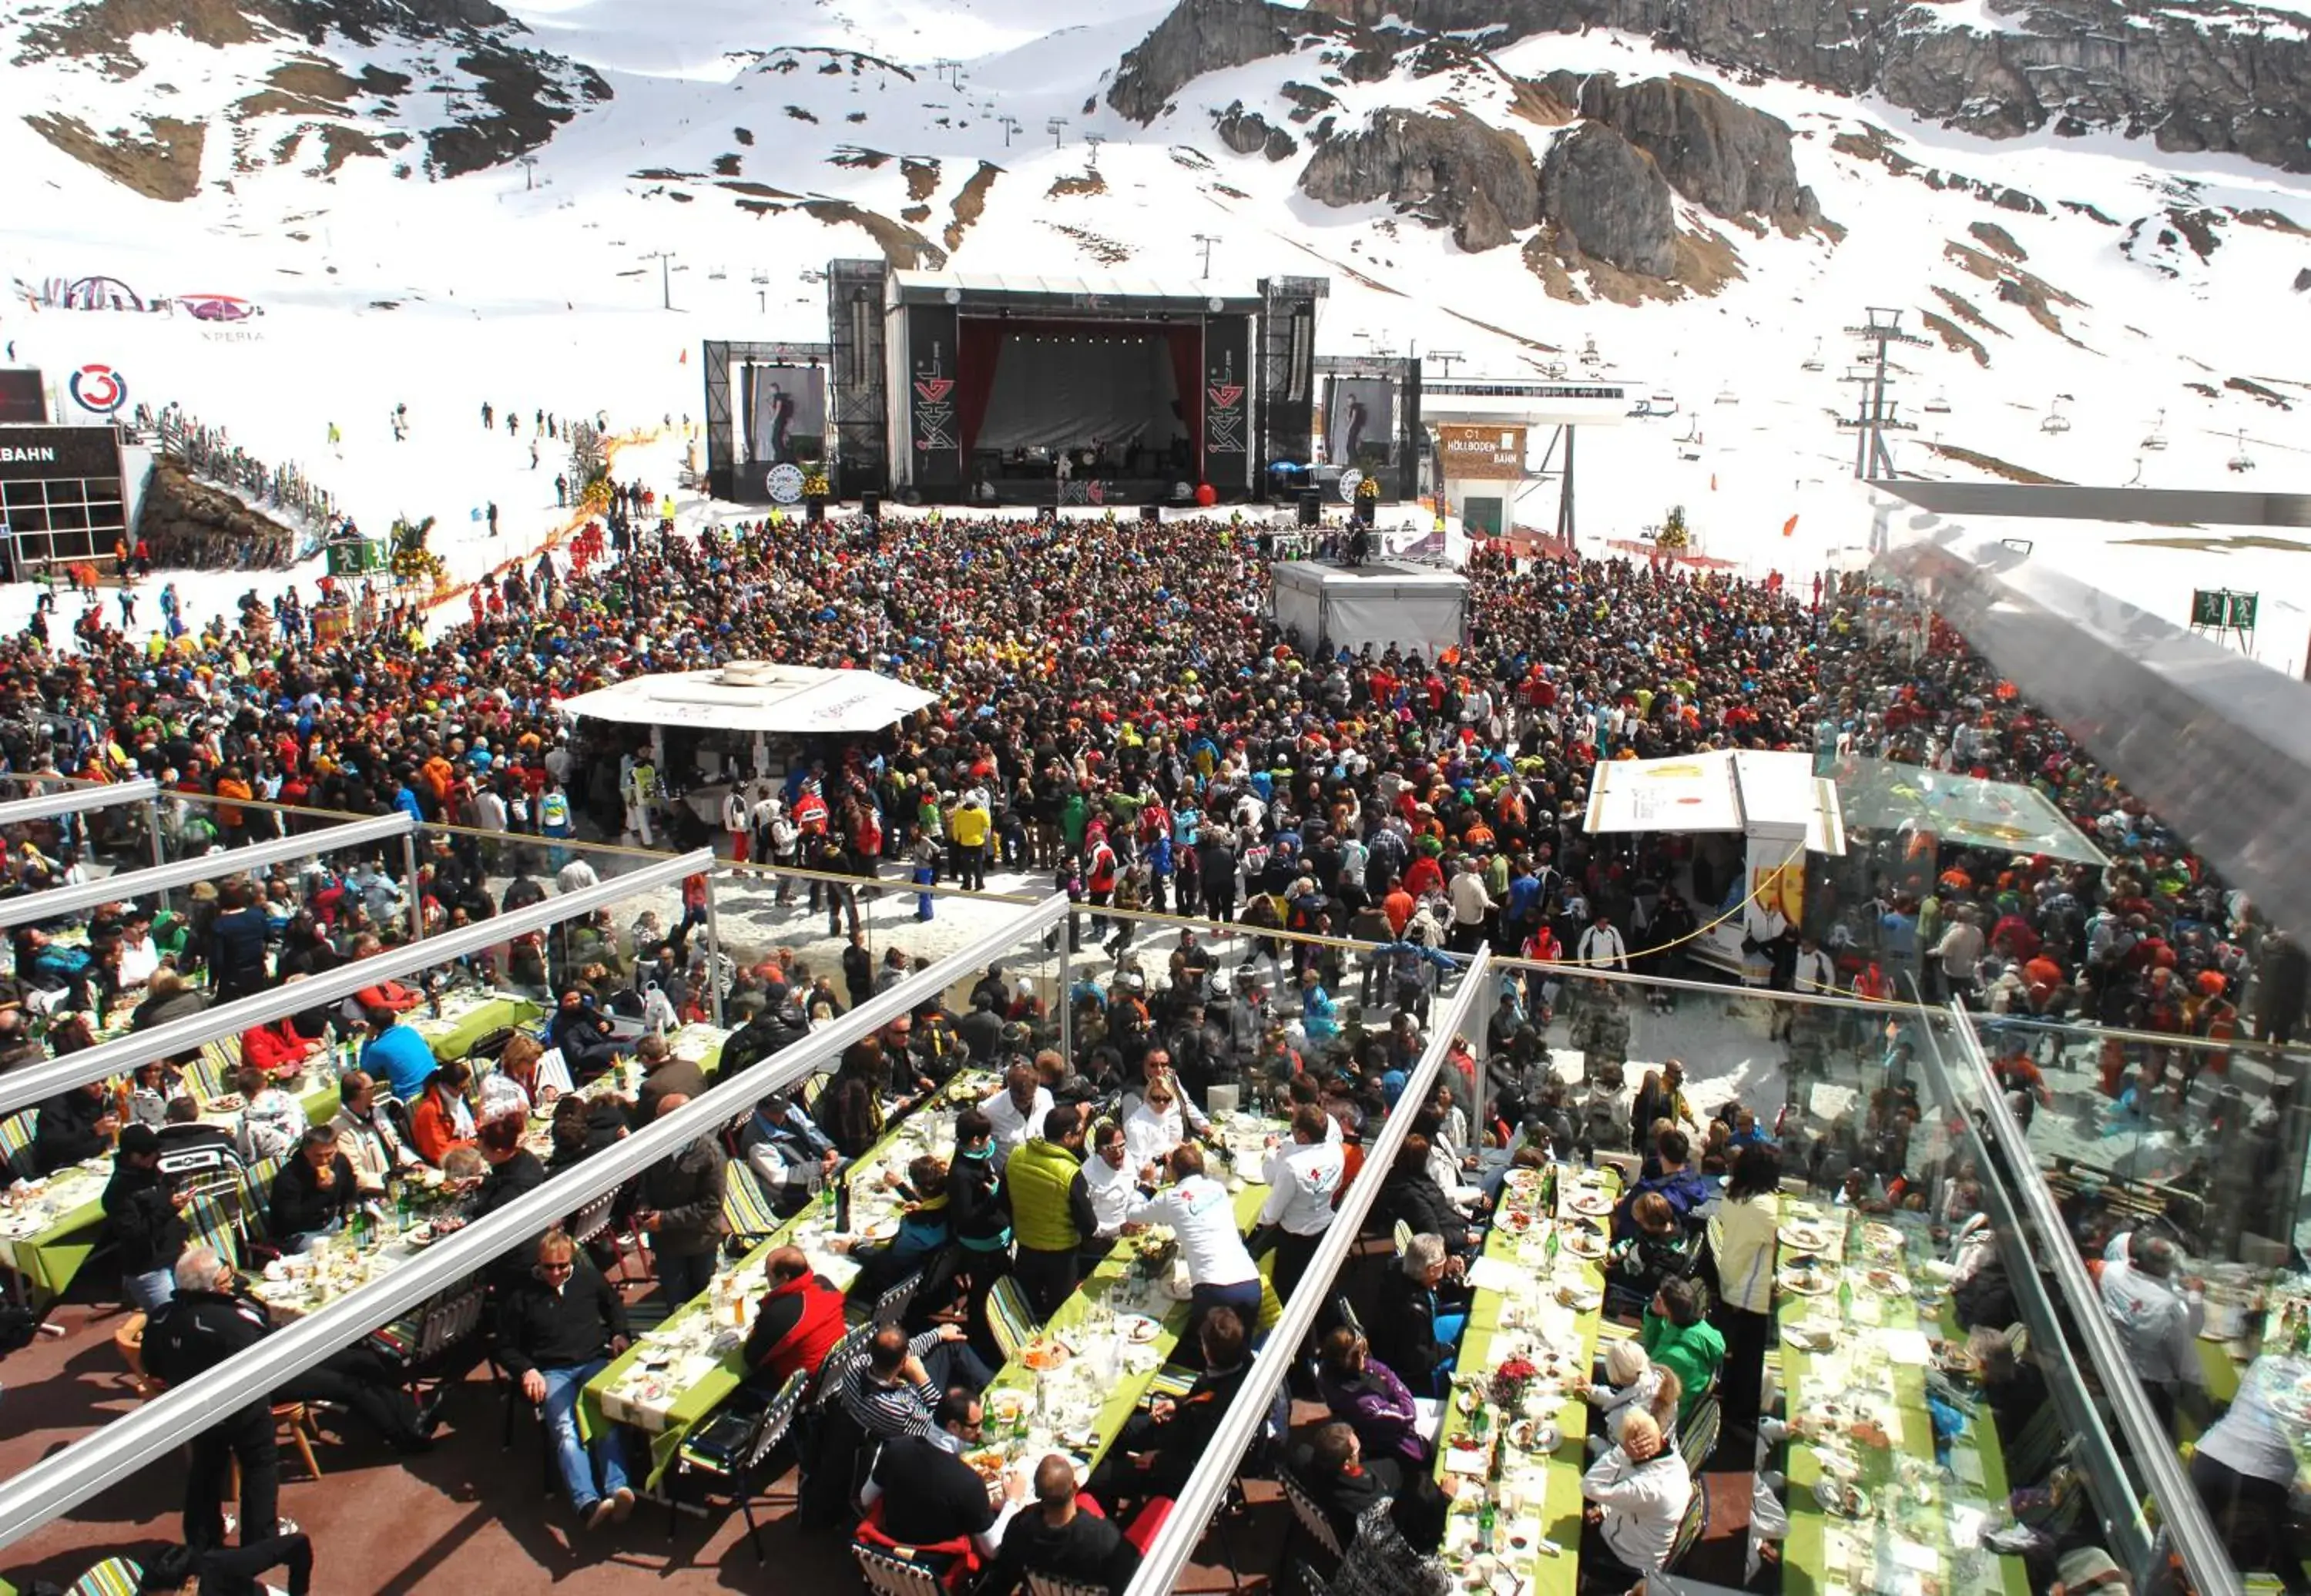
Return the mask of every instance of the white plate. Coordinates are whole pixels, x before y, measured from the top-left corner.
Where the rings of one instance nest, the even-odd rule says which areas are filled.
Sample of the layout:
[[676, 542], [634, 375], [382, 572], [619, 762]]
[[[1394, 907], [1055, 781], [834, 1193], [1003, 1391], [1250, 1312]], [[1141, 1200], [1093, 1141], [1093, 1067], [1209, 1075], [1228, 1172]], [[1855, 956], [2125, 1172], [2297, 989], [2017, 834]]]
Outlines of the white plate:
[[1151, 1343], [1161, 1332], [1162, 1327], [1158, 1321], [1145, 1315], [1128, 1313], [1118, 1316], [1116, 1321], [1117, 1330], [1129, 1344], [1145, 1345]]

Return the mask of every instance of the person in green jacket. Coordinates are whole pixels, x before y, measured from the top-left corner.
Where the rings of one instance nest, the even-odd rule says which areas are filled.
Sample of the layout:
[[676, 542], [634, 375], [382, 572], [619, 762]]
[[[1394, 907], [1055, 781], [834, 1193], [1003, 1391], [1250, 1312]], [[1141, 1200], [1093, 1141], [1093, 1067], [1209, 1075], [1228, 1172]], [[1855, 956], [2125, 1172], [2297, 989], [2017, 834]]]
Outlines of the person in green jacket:
[[1016, 1249], [1015, 1272], [1040, 1321], [1046, 1322], [1079, 1285], [1078, 1250], [1096, 1233], [1097, 1224], [1083, 1168], [1085, 1137], [1083, 1116], [1077, 1105], [1051, 1108], [1044, 1117], [1039, 1136], [1028, 1139], [1009, 1156], [1004, 1174], [1011, 1195], [1013, 1232]]
[[1678, 1278], [1664, 1280], [1644, 1316], [1638, 1342], [1653, 1362], [1677, 1374], [1682, 1387], [1678, 1419], [1682, 1427], [1703, 1395], [1710, 1389], [1725, 1356], [1724, 1340], [1718, 1330], [1705, 1320], [1702, 1288], [1690, 1278]]

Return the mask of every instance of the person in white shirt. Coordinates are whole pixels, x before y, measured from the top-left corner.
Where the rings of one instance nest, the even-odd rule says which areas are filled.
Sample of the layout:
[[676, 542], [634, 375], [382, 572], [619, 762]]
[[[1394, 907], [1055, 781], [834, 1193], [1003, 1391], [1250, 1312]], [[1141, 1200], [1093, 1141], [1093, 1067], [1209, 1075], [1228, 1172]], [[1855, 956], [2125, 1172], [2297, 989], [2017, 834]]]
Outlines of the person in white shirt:
[[1457, 952], [1473, 952], [1482, 940], [1486, 918], [1495, 906], [1475, 860], [1464, 859], [1446, 886], [1452, 922], [1449, 946]]
[[1594, 1570], [1608, 1580], [1632, 1579], [1661, 1572], [1667, 1561], [1692, 1494], [1692, 1478], [1682, 1456], [1663, 1445], [1660, 1426], [1650, 1411], [1640, 1408], [1630, 1412], [1621, 1424], [1618, 1442], [1583, 1475], [1583, 1491], [1585, 1501], [1581, 1555], [1583, 1571]]
[[1626, 945], [1619, 931], [1611, 922], [1609, 915], [1600, 911], [1578, 940], [1575, 955], [1576, 962], [1585, 966], [1627, 970]]
[[1082, 1171], [1096, 1221], [1096, 1237], [1087, 1242], [1084, 1252], [1103, 1260], [1129, 1216], [1130, 1208], [1140, 1198], [1136, 1169], [1128, 1157], [1123, 1129], [1111, 1119], [1100, 1122], [1093, 1135], [1094, 1155], [1086, 1160]]
[[2181, 1263], [2180, 1251], [2167, 1238], [2128, 1232], [2115, 1238], [2106, 1250], [2097, 1283], [2101, 1306], [2115, 1328], [2121, 1347], [2161, 1419], [2172, 1428], [2177, 1398], [2185, 1385], [2203, 1386], [2206, 1376], [2197, 1351], [2197, 1337], [2204, 1321], [2204, 1305], [2199, 1291], [2174, 1278]]
[[1802, 994], [1837, 995], [1837, 980], [1834, 961], [1810, 935], [1801, 936], [1794, 969], [1793, 990]]
[[580, 891], [597, 884], [599, 877], [592, 866], [581, 856], [574, 856], [555, 873], [556, 886], [565, 894]]
[[1965, 1000], [1973, 996], [1976, 967], [1984, 948], [1984, 936], [1970, 908], [1961, 908], [1932, 950], [1940, 964], [1945, 995]]
[[1343, 1185], [1345, 1156], [1332, 1133], [1338, 1126], [1321, 1107], [1305, 1103], [1293, 1112], [1291, 1142], [1271, 1147], [1264, 1173], [1270, 1190], [1260, 1215], [1260, 1223], [1278, 1229], [1271, 1280], [1280, 1300], [1288, 1302], [1333, 1217], [1333, 1205]]
[[145, 988], [160, 967], [160, 955], [150, 934], [151, 916], [140, 912], [130, 916], [124, 925], [118, 946], [120, 950], [115, 979], [116, 985], [124, 993]]
[[1126, 1118], [1124, 1126], [1129, 1162], [1152, 1184], [1156, 1165], [1188, 1138], [1187, 1122], [1181, 1105], [1181, 1092], [1174, 1077], [1151, 1071], [1145, 1096]]
[[1055, 1103], [1032, 1064], [1018, 1063], [1007, 1071], [1005, 1089], [985, 1100], [981, 1106], [993, 1127], [993, 1156], [998, 1171], [1004, 1167], [1012, 1153], [1036, 1134]]
[[1166, 1163], [1174, 1185], [1151, 1198], [1134, 1199], [1125, 1227], [1127, 1233], [1160, 1224], [1173, 1230], [1191, 1285], [1190, 1321], [1182, 1333], [1182, 1342], [1193, 1342], [1207, 1314], [1220, 1305], [1234, 1309], [1247, 1327], [1257, 1323], [1261, 1297], [1261, 1278], [1239, 1231], [1234, 1199], [1224, 1185], [1206, 1175], [1201, 1147], [1186, 1142], [1172, 1149]]

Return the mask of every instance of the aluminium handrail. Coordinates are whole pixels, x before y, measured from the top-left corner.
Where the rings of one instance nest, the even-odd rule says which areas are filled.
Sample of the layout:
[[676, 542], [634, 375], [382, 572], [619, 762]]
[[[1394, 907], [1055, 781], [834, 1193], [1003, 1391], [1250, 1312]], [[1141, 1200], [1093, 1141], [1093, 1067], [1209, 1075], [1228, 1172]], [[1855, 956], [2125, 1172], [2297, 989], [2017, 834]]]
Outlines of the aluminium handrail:
[[711, 851], [701, 850], [522, 908], [418, 941], [390, 948], [300, 981], [284, 981], [266, 990], [117, 1038], [54, 1060], [0, 1074], [0, 1114], [51, 1099], [70, 1089], [127, 1072], [154, 1060], [174, 1057], [292, 1014], [337, 1003], [390, 978], [451, 963], [519, 938], [712, 868]]
[[[407, 1309], [475, 1273], [490, 1260], [538, 1235], [580, 1207], [750, 1110], [763, 1096], [807, 1079], [823, 1062], [945, 990], [961, 972], [1060, 923], [1066, 900], [1055, 897], [1004, 921], [929, 968], [916, 971], [816, 1032], [712, 1086], [710, 1090], [434, 1245], [414, 1259], [271, 1335], [210, 1371], [168, 1391], [0, 1483], [0, 1548], [13, 1544], [147, 1463]], [[445, 937], [421, 945], [438, 950]]]

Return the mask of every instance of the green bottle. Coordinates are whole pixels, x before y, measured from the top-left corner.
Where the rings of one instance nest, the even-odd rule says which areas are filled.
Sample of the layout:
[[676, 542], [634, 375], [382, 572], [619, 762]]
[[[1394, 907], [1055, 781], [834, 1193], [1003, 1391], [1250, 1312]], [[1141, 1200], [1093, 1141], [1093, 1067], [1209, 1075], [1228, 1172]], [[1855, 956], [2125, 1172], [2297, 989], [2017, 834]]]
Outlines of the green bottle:
[[1492, 1554], [1496, 1546], [1496, 1517], [1495, 1506], [1488, 1497], [1479, 1507], [1478, 1548], [1482, 1553]]
[[410, 1182], [397, 1179], [392, 1182], [392, 1196], [398, 1228], [405, 1234], [413, 1228], [414, 1205]]

